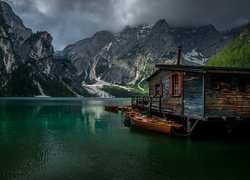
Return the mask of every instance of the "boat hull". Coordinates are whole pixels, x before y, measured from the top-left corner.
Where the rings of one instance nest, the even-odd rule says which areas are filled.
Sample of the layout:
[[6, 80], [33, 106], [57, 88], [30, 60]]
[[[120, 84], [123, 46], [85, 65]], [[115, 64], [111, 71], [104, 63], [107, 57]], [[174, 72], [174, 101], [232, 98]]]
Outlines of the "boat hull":
[[136, 126], [152, 131], [160, 132], [168, 134], [172, 134], [173, 130], [172, 132], [173, 129], [178, 129], [184, 126], [181, 124], [176, 123], [172, 121], [168, 121], [162, 118], [158, 118], [146, 117], [139, 113], [139, 112], [132, 109], [128, 109], [123, 112], [125, 119], [125, 121], [132, 125]]
[[145, 119], [131, 118], [131, 124], [137, 126], [141, 127], [141, 128], [153, 131], [160, 132], [164, 133], [171, 134], [172, 130], [172, 128], [173, 126], [167, 123], [161, 122], [153, 122], [148, 119]]

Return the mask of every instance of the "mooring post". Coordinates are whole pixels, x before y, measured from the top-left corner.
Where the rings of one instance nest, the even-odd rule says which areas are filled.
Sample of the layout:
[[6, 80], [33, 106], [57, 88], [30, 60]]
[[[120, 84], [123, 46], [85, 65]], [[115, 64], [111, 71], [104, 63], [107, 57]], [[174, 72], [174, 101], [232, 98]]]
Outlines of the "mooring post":
[[191, 123], [190, 118], [187, 118], [187, 132], [190, 133], [191, 129]]
[[150, 97], [150, 113], [152, 109], [152, 97]]
[[188, 134], [191, 134], [196, 126], [198, 125], [199, 121], [197, 118], [193, 124], [190, 119], [189, 117], [187, 120], [187, 130]]
[[161, 114], [161, 96], [159, 99], [159, 111]]
[[141, 98], [143, 99], [142, 102], [142, 107], [144, 111], [144, 96]]

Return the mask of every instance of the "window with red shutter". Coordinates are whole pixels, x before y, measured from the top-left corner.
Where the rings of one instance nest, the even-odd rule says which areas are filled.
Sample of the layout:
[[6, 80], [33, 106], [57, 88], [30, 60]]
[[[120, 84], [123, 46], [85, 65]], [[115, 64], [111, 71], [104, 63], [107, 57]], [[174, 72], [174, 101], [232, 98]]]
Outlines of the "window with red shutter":
[[173, 80], [172, 82], [173, 78], [171, 73], [169, 76], [169, 95], [172, 96], [173, 96]]
[[170, 77], [170, 96], [181, 96], [182, 94], [182, 73], [180, 72], [177, 74], [171, 74]]
[[154, 84], [153, 91], [153, 96], [156, 96], [156, 84]]
[[178, 75], [178, 96], [181, 96], [182, 94], [182, 85], [183, 77], [181, 72], [179, 72]]

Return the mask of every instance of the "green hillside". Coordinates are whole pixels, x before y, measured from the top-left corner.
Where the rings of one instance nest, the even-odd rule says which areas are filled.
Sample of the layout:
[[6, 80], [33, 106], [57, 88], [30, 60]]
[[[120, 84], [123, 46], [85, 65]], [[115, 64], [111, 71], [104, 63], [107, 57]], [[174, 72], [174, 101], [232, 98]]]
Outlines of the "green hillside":
[[231, 67], [250, 67], [250, 24], [248, 24], [241, 33], [227, 44], [222, 50], [222, 51], [215, 56], [210, 59], [206, 65], [209, 66]]

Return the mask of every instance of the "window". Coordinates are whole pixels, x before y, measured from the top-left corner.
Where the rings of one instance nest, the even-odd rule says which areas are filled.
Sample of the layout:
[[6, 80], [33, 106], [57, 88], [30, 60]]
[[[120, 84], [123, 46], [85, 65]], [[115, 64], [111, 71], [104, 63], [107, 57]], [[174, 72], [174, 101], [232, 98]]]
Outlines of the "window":
[[160, 85], [158, 83], [156, 86], [156, 96], [159, 96], [160, 94]]
[[160, 84], [155, 84], [154, 87], [154, 96], [162, 96], [163, 94], [163, 87], [162, 83]]
[[177, 73], [179, 74], [171, 74], [170, 77], [170, 96], [181, 96], [182, 94], [182, 73]]
[[231, 90], [235, 90], [236, 92], [238, 84], [238, 79], [236, 78], [231, 78], [230, 88]]
[[246, 79], [241, 77], [241, 78], [238, 79], [238, 89], [241, 91], [245, 91], [246, 89]]
[[176, 74], [172, 76], [173, 82], [172, 81], [173, 85], [173, 96], [178, 96], [178, 86], [179, 84], [178, 79], [178, 75]]
[[211, 89], [215, 90], [219, 90], [220, 88], [220, 82], [218, 78], [214, 77], [212, 77], [211, 80]]
[[246, 89], [246, 79], [243, 77], [237, 77], [239, 78], [235, 77], [232, 77], [231, 80], [230, 85], [230, 89], [235, 91], [239, 90], [240, 91], [245, 91]]

